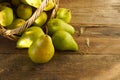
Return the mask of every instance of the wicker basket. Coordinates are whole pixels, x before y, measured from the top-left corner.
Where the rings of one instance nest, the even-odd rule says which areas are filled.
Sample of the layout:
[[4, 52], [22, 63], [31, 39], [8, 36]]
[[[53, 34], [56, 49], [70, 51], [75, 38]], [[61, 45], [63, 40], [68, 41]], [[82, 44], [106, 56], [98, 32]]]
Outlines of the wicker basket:
[[[0, 35], [5, 37], [6, 38], [10, 39], [11, 40], [17, 40], [18, 38], [17, 34], [18, 34], [25, 31], [28, 27], [30, 27], [37, 18], [41, 13], [42, 11], [43, 13], [43, 10], [46, 6], [49, 0], [43, 0], [43, 1], [40, 7], [37, 9], [36, 10], [30, 18], [21, 26], [17, 28], [13, 29], [6, 29], [2, 26], [0, 24]], [[59, 0], [53, 0], [53, 1], [55, 4], [55, 6], [52, 10], [48, 19], [54, 18], [55, 15], [59, 5]]]

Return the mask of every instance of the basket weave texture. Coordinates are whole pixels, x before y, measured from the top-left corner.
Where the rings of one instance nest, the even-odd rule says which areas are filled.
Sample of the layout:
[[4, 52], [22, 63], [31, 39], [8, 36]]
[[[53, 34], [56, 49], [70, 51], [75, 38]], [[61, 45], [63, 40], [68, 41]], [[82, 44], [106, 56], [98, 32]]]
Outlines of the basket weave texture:
[[[21, 26], [17, 28], [13, 29], [7, 29], [3, 26], [0, 25], [0, 35], [11, 40], [17, 40], [18, 39], [17, 34], [24, 32], [25, 30], [31, 26], [41, 13], [42, 11], [43, 13], [43, 9], [47, 6], [49, 0], [43, 0], [42, 4], [39, 6], [40, 7], [36, 9], [36, 10], [30, 18]], [[54, 18], [55, 15], [59, 6], [59, 0], [53, 0], [54, 4], [55, 2], [55, 7], [53, 8], [49, 17], [49, 19]]]

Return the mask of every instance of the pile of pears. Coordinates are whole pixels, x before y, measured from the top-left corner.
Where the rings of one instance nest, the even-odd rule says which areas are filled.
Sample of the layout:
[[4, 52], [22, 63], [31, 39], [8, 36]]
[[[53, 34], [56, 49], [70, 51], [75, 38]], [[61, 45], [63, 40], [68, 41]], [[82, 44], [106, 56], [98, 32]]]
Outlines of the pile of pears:
[[[58, 8], [58, 9], [54, 18], [48, 20], [49, 16], [48, 15], [49, 11], [50, 11], [54, 8], [55, 4], [53, 1], [54, 0], [49, 0], [47, 5], [44, 9], [43, 11], [30, 27], [26, 29], [23, 33], [18, 34], [19, 36], [19, 38], [16, 43], [16, 47], [20, 49], [27, 48], [29, 57], [34, 63], [46, 63], [50, 61], [53, 57], [55, 52], [55, 50], [60, 51], [78, 51], [78, 46], [76, 42], [73, 37], [74, 32], [75, 34], [75, 30], [74, 28], [70, 23], [72, 16], [70, 9], [64, 8]], [[43, 1], [44, 0], [0, 0], [0, 25], [1, 25], [7, 29], [14, 29], [19, 27], [23, 25], [33, 14], [36, 9], [40, 6]]]

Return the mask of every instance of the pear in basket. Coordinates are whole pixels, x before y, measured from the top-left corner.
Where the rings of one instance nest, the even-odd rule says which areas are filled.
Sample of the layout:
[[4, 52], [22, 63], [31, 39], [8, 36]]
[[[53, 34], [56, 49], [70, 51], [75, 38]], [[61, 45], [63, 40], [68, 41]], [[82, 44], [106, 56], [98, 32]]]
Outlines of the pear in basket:
[[10, 25], [13, 21], [13, 12], [12, 8], [5, 6], [0, 5], [0, 25], [5, 26], [6, 26]]
[[22, 3], [27, 4], [36, 8], [38, 8], [42, 2], [42, 0], [21, 0]]

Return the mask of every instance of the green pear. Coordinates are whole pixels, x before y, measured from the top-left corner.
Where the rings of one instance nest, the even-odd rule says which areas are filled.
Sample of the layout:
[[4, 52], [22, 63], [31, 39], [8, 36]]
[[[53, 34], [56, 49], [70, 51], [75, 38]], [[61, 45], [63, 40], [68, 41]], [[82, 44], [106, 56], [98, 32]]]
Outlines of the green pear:
[[33, 24], [33, 25], [42, 27], [46, 22], [47, 20], [47, 16], [46, 12], [42, 12], [38, 18], [37, 18]]
[[44, 9], [44, 11], [48, 11], [54, 8], [55, 4], [53, 1], [54, 0], [49, 0], [47, 5]]
[[57, 31], [54, 35], [53, 33], [52, 39], [55, 49], [63, 51], [71, 50], [72, 51], [77, 51], [78, 50], [78, 46], [76, 42], [70, 33], [67, 32], [63, 30], [59, 30], [61, 31]]
[[59, 19], [55, 18], [57, 19], [52, 19], [48, 21], [48, 34], [51, 35], [55, 33], [56, 31], [60, 30], [64, 30], [70, 33], [70, 34], [74, 34], [75, 31], [74, 27], [60, 19]]
[[29, 56], [31, 60], [35, 63], [46, 63], [51, 60], [54, 55], [54, 51], [55, 52], [51, 37], [48, 35], [44, 35], [39, 38], [34, 42], [33, 43], [30, 47], [28, 51]]
[[6, 27], [9, 29], [13, 29], [19, 27], [21, 27], [25, 22], [25, 20], [24, 19], [16, 18], [12, 23], [12, 24]]
[[36, 26], [31, 26], [33, 27], [28, 28], [22, 35], [18, 40], [17, 42], [17, 46], [15, 47], [20, 48], [29, 48], [34, 41], [39, 37], [43, 35], [44, 35], [44, 33], [42, 29], [40, 27]]
[[56, 18], [57, 18], [61, 19], [67, 23], [70, 23], [72, 15], [70, 9], [63, 8], [59, 8], [57, 11]]
[[0, 25], [5, 26], [6, 26], [10, 25], [13, 21], [13, 12], [12, 8], [5, 6], [0, 6]]
[[22, 3], [27, 4], [36, 8], [37, 8], [41, 5], [42, 1], [43, 0], [21, 0]]
[[26, 4], [21, 4], [17, 7], [17, 11], [16, 12], [18, 17], [23, 19], [26, 20], [32, 16], [32, 7]]

